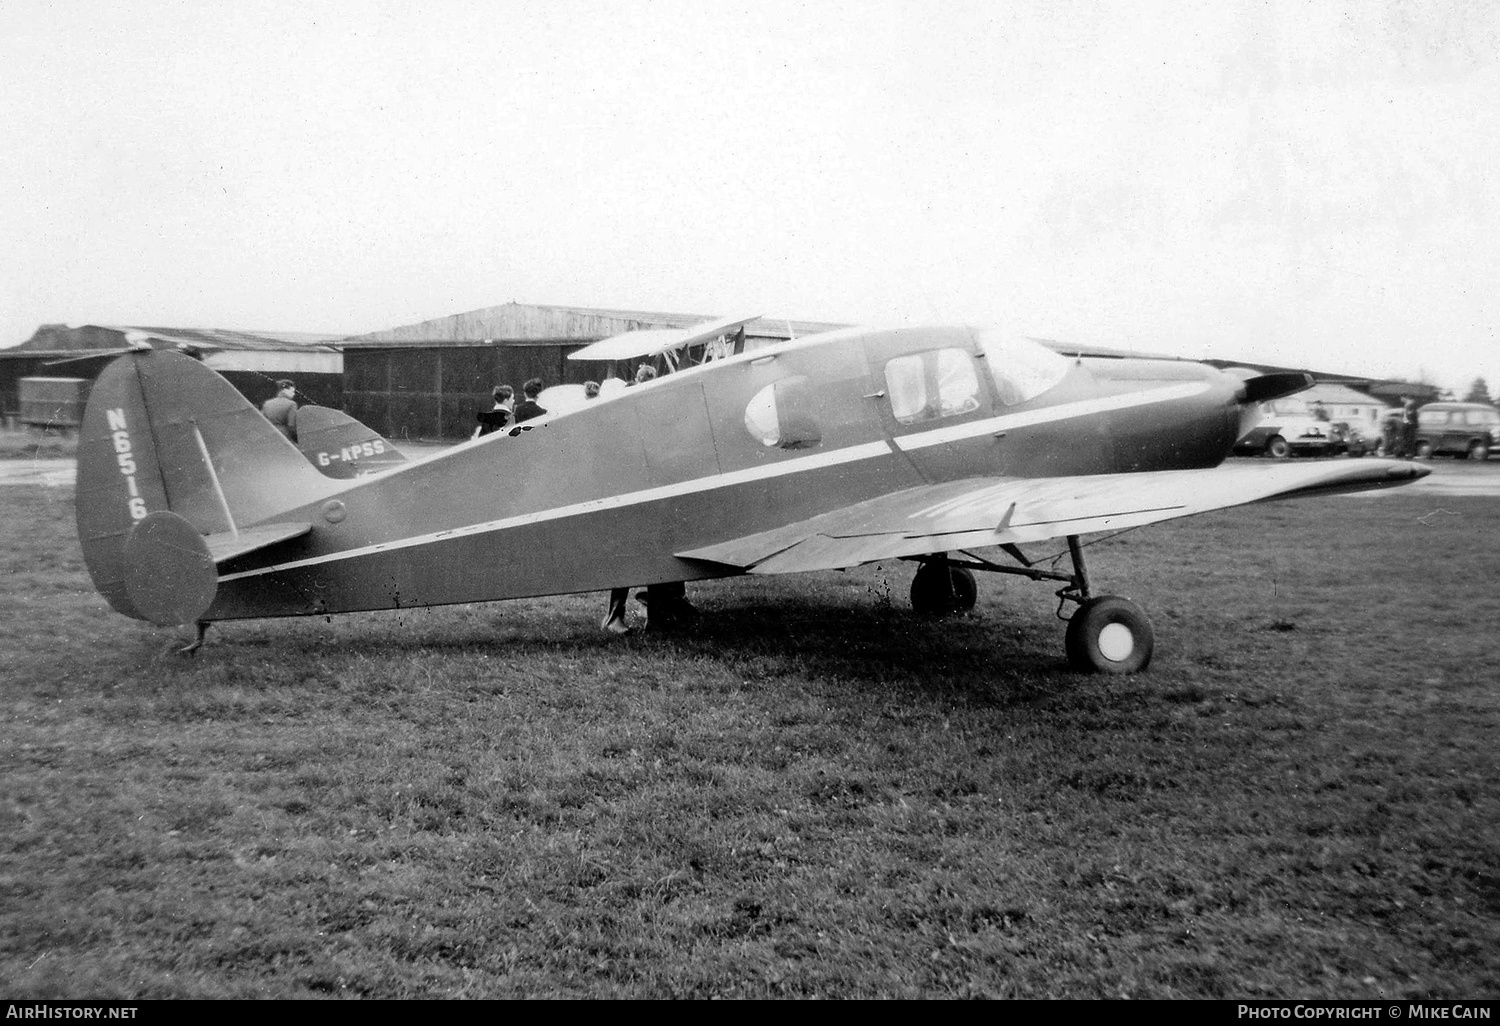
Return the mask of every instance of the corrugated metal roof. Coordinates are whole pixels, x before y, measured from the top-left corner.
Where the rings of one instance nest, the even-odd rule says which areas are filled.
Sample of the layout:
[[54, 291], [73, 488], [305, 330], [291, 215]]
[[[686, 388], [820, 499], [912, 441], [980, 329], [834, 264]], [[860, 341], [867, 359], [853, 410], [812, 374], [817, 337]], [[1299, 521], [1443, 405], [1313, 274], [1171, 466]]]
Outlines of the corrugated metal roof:
[[86, 353], [127, 348], [132, 335], [157, 340], [170, 346], [191, 347], [206, 351], [231, 350], [286, 351], [312, 348], [326, 350], [343, 336], [335, 334], [299, 332], [270, 332], [218, 329], [109, 325], [85, 325], [74, 328], [63, 325], [43, 325], [24, 343], [7, 351], [14, 354], [27, 353]]

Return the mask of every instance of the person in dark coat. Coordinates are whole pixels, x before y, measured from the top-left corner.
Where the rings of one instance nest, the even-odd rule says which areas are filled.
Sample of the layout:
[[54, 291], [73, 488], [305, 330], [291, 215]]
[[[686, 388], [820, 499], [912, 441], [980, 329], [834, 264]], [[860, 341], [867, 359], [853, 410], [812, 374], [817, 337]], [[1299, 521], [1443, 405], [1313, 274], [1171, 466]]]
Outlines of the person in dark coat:
[[1408, 398], [1404, 402], [1402, 412], [1401, 436], [1402, 454], [1403, 458], [1414, 458], [1417, 454], [1416, 448], [1417, 444], [1418, 409], [1414, 399]]
[[539, 378], [532, 378], [525, 382], [522, 389], [523, 393], [523, 400], [516, 405], [514, 412], [514, 422], [518, 424], [545, 415], [548, 411], [539, 405], [536, 400], [543, 387], [543, 381]]
[[476, 414], [478, 425], [472, 437], [476, 438], [493, 433], [502, 429], [510, 423], [512, 417], [513, 397], [513, 389], [508, 385], [499, 385], [492, 390], [493, 408]]

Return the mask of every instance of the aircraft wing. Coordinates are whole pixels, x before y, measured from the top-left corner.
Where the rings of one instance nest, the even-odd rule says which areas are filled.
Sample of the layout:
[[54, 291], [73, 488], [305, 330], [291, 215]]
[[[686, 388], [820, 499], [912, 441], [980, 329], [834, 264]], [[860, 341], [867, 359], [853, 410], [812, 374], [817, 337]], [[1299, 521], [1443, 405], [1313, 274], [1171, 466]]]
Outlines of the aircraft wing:
[[614, 361], [654, 355], [713, 339], [732, 332], [761, 315], [733, 317], [679, 329], [646, 329], [622, 333], [602, 340], [569, 354], [568, 359], [579, 361]]
[[1071, 535], [1118, 530], [1258, 501], [1393, 487], [1427, 475], [1429, 469], [1405, 462], [1361, 460], [1317, 463], [1231, 466], [1208, 469], [1047, 478], [975, 478], [905, 489], [783, 527], [684, 552], [678, 557], [738, 567], [748, 573], [769, 574], [845, 568], [878, 560], [988, 546], [1038, 542]]

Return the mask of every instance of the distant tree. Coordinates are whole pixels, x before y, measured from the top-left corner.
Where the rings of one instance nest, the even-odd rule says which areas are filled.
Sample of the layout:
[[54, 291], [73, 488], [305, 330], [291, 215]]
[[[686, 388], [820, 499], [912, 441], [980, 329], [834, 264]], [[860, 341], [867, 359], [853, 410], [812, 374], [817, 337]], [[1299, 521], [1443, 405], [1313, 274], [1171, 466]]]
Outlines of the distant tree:
[[1464, 401], [1490, 404], [1493, 402], [1488, 392], [1487, 385], [1483, 377], [1477, 377], [1471, 385]]

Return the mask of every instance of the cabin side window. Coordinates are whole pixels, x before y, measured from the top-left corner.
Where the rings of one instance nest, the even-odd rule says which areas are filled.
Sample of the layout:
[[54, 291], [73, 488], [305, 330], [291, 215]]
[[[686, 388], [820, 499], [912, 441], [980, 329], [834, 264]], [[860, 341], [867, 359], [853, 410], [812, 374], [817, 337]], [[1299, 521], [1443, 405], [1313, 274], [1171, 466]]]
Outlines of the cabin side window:
[[997, 398], [1002, 405], [1011, 406], [1035, 398], [1058, 384], [1067, 374], [1070, 364], [1068, 359], [1028, 338], [996, 330], [985, 330], [978, 333], [978, 340], [995, 387]]
[[963, 349], [947, 348], [891, 359], [885, 366], [885, 379], [893, 413], [898, 422], [906, 424], [969, 413], [979, 408], [979, 385], [972, 359]]
[[747, 404], [744, 419], [747, 432], [764, 446], [786, 449], [810, 448], [821, 443], [821, 430], [808, 380], [800, 375], [775, 382], [758, 391]]

